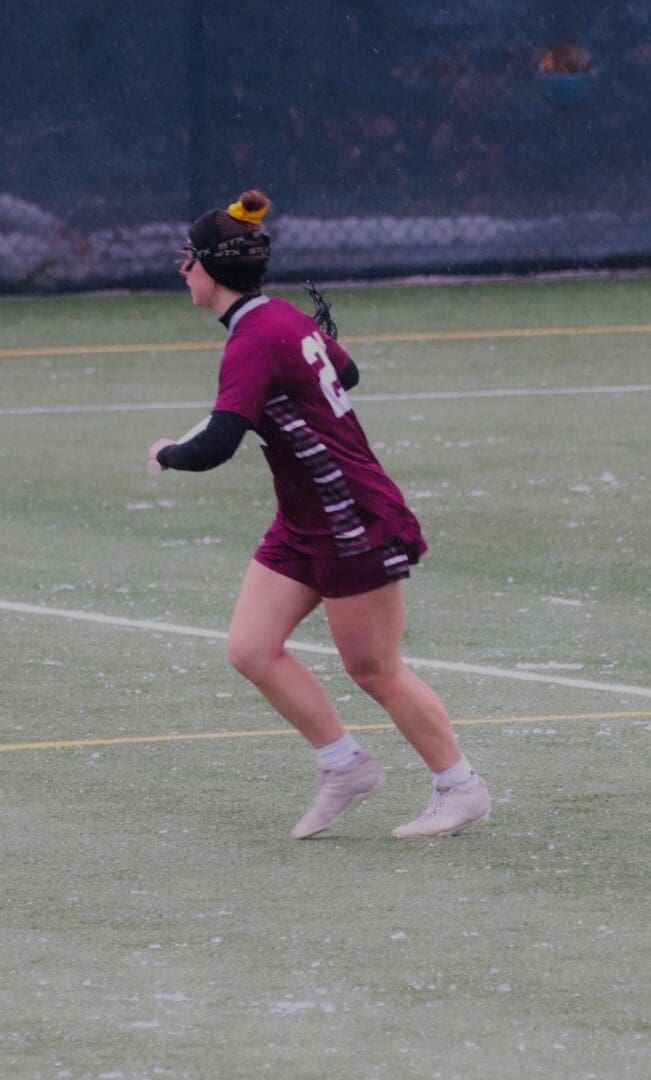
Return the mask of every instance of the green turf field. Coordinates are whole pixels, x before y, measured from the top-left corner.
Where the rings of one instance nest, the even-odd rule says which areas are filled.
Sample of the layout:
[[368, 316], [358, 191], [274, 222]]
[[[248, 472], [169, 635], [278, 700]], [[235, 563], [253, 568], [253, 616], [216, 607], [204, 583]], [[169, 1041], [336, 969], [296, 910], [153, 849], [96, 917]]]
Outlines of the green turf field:
[[403, 651], [448, 703], [464, 748], [493, 788], [494, 812], [489, 826], [448, 840], [400, 842], [389, 831], [424, 807], [430, 782], [414, 753], [343, 674], [318, 611], [297, 632], [299, 654], [325, 680], [345, 719], [388, 768], [385, 789], [320, 840], [298, 843], [287, 835], [313, 795], [311, 753], [226, 664], [224, 634], [245, 565], [274, 508], [269, 477], [254, 438], [214, 474], [149, 476], [145, 449], [157, 437], [182, 433], [212, 405], [222, 329], [181, 294], [0, 301], [3, 682], [1, 698], [2, 868], [0, 1078], [10, 1080], [464, 1080], [647, 1078], [649, 1074], [648, 749], [651, 730], [650, 583], [651, 280], [597, 280], [330, 290], [334, 316], [363, 376], [353, 398], [371, 443], [421, 519], [431, 550], [407, 587], [410, 615]]

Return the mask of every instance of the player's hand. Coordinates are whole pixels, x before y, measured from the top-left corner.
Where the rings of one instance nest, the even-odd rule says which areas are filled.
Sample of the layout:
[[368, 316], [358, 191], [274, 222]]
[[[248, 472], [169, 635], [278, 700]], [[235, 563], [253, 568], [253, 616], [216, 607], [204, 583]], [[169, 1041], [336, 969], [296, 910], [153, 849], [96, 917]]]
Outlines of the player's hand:
[[157, 461], [157, 455], [159, 451], [168, 446], [172, 445], [176, 445], [176, 440], [168, 438], [160, 438], [150, 445], [148, 452], [148, 467], [153, 470], [155, 467], [155, 471], [162, 471], [168, 467], [161, 464]]

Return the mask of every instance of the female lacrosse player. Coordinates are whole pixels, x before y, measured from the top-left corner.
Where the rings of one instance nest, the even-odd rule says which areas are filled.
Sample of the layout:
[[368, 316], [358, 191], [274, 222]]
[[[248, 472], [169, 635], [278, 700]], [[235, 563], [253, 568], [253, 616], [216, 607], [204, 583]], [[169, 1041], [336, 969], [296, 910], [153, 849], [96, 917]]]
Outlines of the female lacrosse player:
[[399, 648], [404, 618], [402, 582], [426, 548], [418, 522], [372, 452], [346, 392], [358, 383], [357, 365], [337, 342], [327, 303], [310, 287], [317, 308], [314, 320], [286, 302], [260, 292], [271, 244], [260, 226], [270, 201], [258, 191], [247, 191], [226, 209], [212, 209], [192, 224], [180, 269], [196, 306], [212, 309], [228, 331], [215, 406], [206, 429], [184, 444], [160, 438], [149, 448], [149, 458], [165, 469], [200, 471], [218, 466], [233, 455], [248, 428], [254, 430], [272, 472], [278, 504], [276, 516], [248, 566], [230, 625], [228, 656], [234, 667], [257, 687], [276, 710], [308, 740], [315, 753], [319, 788], [312, 806], [291, 831], [295, 838], [309, 838], [331, 827], [344, 812], [373, 794], [383, 783], [383, 767], [346, 730], [319, 680], [284, 646], [291, 633], [316, 606], [323, 603], [330, 630], [345, 667], [355, 682], [381, 705], [433, 773], [434, 791], [425, 811], [413, 821], [394, 829], [394, 837], [439, 836], [488, 819], [491, 801], [486, 785], [462, 754], [443, 705], [433, 690], [403, 665]]

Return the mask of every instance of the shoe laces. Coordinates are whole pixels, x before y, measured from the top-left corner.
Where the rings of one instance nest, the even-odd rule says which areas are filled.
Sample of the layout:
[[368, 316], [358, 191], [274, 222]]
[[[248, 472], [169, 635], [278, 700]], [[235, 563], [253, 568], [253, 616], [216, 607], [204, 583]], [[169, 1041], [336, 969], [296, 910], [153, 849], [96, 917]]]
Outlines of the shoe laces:
[[418, 819], [426, 819], [432, 817], [442, 809], [445, 802], [450, 793], [454, 789], [450, 788], [443, 788], [434, 787], [433, 793], [427, 806]]

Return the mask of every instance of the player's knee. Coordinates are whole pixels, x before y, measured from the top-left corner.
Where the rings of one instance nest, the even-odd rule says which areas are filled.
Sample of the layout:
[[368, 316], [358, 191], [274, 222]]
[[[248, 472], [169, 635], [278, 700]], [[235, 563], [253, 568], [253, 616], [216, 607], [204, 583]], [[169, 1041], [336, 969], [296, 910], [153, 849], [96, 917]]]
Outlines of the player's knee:
[[229, 662], [234, 669], [249, 681], [258, 686], [265, 682], [271, 665], [272, 659], [263, 648], [259, 647], [251, 642], [239, 640], [235, 638], [228, 641], [227, 655]]
[[385, 657], [365, 657], [344, 661], [347, 672], [359, 687], [381, 704], [384, 705], [395, 693], [400, 692], [402, 665], [399, 659], [394, 661]]
[[366, 657], [362, 658], [353, 658], [345, 661], [346, 671], [361, 689], [375, 697], [380, 693], [385, 678], [381, 661], [373, 657]]
[[227, 658], [232, 667], [240, 674], [252, 682], [257, 682], [260, 668], [260, 658], [258, 653], [249, 643], [240, 641], [236, 639], [229, 639], [227, 650]]

